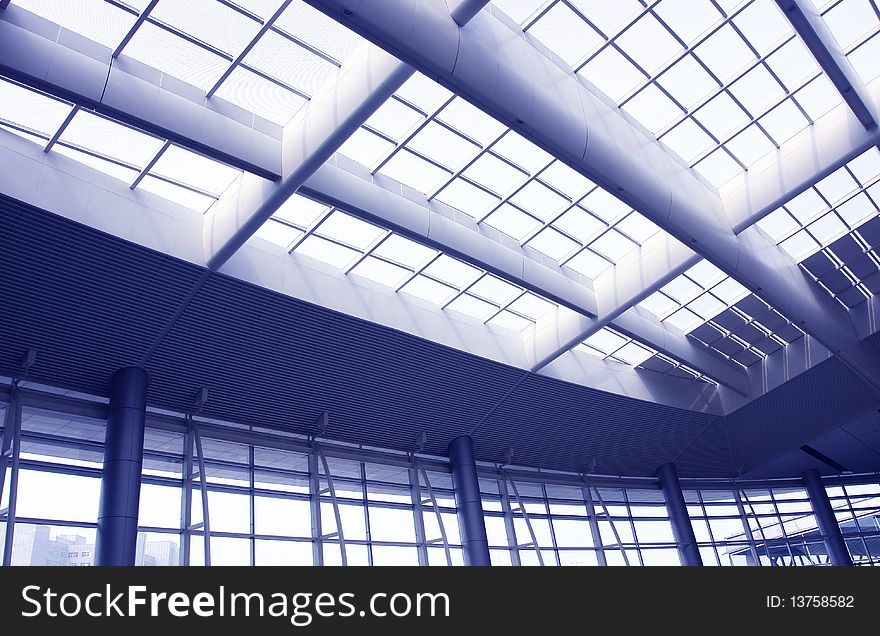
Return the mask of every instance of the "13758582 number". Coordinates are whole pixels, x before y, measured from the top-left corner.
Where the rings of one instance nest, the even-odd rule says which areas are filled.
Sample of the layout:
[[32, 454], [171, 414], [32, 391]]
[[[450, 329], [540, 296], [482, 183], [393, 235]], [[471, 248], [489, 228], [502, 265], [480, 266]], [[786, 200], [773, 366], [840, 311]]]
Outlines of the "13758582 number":
[[766, 606], [769, 608], [854, 608], [854, 596], [850, 595], [793, 595], [786, 597], [771, 595], [766, 597]]

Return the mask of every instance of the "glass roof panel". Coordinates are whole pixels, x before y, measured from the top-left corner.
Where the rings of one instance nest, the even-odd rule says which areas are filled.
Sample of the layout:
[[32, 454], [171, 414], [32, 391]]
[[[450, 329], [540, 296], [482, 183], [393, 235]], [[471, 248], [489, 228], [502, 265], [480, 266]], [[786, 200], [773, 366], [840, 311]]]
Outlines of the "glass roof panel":
[[714, 186], [719, 186], [745, 170], [842, 101], [773, 0], [747, 0], [740, 2], [717, 2], [710, 0], [661, 0], [650, 3], [622, 3], [550, 0], [540, 3], [494, 2], [557, 54], [699, 172]]
[[229, 65], [229, 61], [220, 55], [201, 47], [149, 22], [141, 25], [124, 50], [124, 54], [205, 91], [212, 87]]
[[157, 138], [84, 110], [79, 110], [62, 134], [59, 142], [90, 150], [99, 154], [122, 162], [136, 168], [143, 168], [163, 145], [163, 140]]
[[[289, 5], [281, 15], [275, 24], [278, 28], [320, 51], [339, 62], [343, 62], [363, 41], [361, 37], [332, 19], [300, 0], [296, 0]], [[273, 0], [276, 7], [280, 4], [279, 0]]]
[[463, 137], [432, 121], [419, 131], [408, 143], [408, 147], [431, 160], [451, 169], [458, 167], [462, 164], [479, 150], [479, 146], [470, 142]]
[[262, 36], [245, 57], [243, 63], [309, 96], [313, 95], [326, 81], [335, 76], [338, 70], [337, 66], [300, 45], [271, 30]]
[[[455, 208], [533, 248], [584, 275], [597, 275], [660, 230], [629, 207], [526, 139], [424, 77], [416, 73], [343, 147], [341, 152], [384, 175]], [[599, 239], [591, 254], [581, 253]], [[607, 232], [620, 222], [619, 231]], [[608, 17], [616, 11], [608, 7]]]
[[293, 194], [287, 200], [275, 213], [273, 217], [304, 230], [312, 227], [316, 222], [330, 211], [330, 207], [317, 202], [297, 194]]
[[100, 171], [116, 179], [129, 183], [138, 175], [138, 170], [121, 165], [117, 162], [111, 161], [61, 144], [57, 144], [52, 148], [52, 152], [71, 158], [83, 164]]
[[239, 6], [263, 19], [265, 19], [271, 16], [279, 6], [280, 0], [235, 0], [235, 3]]
[[492, 0], [491, 4], [499, 8], [512, 19], [516, 22], [521, 24], [530, 17], [543, 6], [547, 4], [548, 0]]
[[259, 29], [259, 23], [214, 0], [163, 0], [157, 3], [150, 14], [151, 17], [228, 54], [235, 55], [247, 45]]
[[205, 212], [214, 204], [215, 199], [209, 196], [191, 190], [158, 178], [153, 176], [148, 175], [139, 182], [138, 188], [164, 198], [173, 202], [201, 213]]
[[[254, 39], [267, 19], [281, 6], [281, 0], [249, 0], [242, 2], [210, 0], [164, 0], [154, 6], [123, 49], [124, 54], [205, 91], [216, 91], [217, 95], [279, 125], [286, 124], [323, 83], [336, 76], [339, 66], [363, 40], [359, 36], [299, 0], [294, 0], [259, 39]], [[133, 26], [138, 15], [147, 5], [147, 0], [130, 0], [124, 3], [113, 0], [22, 0], [16, 4], [111, 48], [116, 48]], [[245, 59], [231, 71], [218, 88], [216, 84], [240, 53], [246, 50]]]
[[880, 21], [876, 7], [870, 0], [845, 0], [836, 2], [823, 2], [826, 7], [823, 12], [823, 17], [833, 36], [845, 51], [849, 49], [872, 34]]
[[217, 197], [224, 192], [241, 172], [241, 171], [177, 146], [171, 145], [162, 154], [150, 171], [151, 174], [172, 179]]
[[401, 293], [411, 294], [412, 295], [439, 306], [444, 304], [448, 300], [457, 293], [456, 289], [426, 276], [422, 275], [418, 275], [400, 289]]
[[407, 133], [424, 120], [424, 116], [420, 112], [400, 101], [395, 99], [388, 99], [370, 116], [366, 123], [366, 127], [374, 130], [396, 141], [400, 141]]
[[437, 251], [404, 237], [394, 234], [375, 249], [373, 253], [413, 270], [421, 268], [437, 255]]
[[119, 44], [136, 20], [136, 16], [103, 0], [14, 0], [14, 4], [61, 26], [112, 49]]
[[384, 231], [373, 225], [337, 210], [332, 213], [315, 231], [318, 235], [335, 241], [344, 245], [352, 247], [360, 251], [365, 251], [383, 235]]
[[297, 254], [303, 254], [349, 273], [355, 274], [437, 305], [441, 309], [450, 309], [506, 329], [522, 330], [558, 306], [514, 284], [427, 246], [364, 221], [341, 210], [326, 206], [299, 195], [293, 195], [261, 228], [256, 235]]
[[758, 226], [798, 263], [825, 291], [849, 309], [880, 291], [880, 261], [876, 250], [880, 241], [880, 207], [880, 150], [872, 148], [829, 175], [758, 222]]
[[437, 120], [445, 123], [480, 144], [484, 145], [500, 135], [503, 131], [503, 125], [493, 118], [487, 115], [460, 97], [456, 97], [438, 113]]
[[410, 276], [411, 272], [407, 269], [381, 259], [370, 256], [363, 260], [352, 269], [351, 273], [363, 276], [383, 285], [394, 288], [398, 286]]
[[700, 262], [637, 305], [640, 309], [654, 315], [660, 320], [708, 346], [724, 357], [741, 366], [747, 367], [804, 334], [800, 330], [737, 282], [706, 261]]
[[[503, 204], [496, 210], [487, 216], [484, 222], [489, 225], [520, 241], [524, 240], [528, 236], [532, 234], [541, 227], [540, 221], [510, 204]], [[533, 243], [532, 246], [537, 248]]]
[[573, 65], [601, 43], [603, 39], [595, 29], [582, 19], [569, 7], [564, 2], [555, 4], [536, 21], [529, 28], [527, 32], [534, 36], [569, 65]]
[[611, 328], [605, 327], [575, 347], [575, 351], [581, 351], [615, 363], [636, 367], [640, 370], [656, 372], [691, 379], [718, 385], [716, 381], [688, 368], [679, 361], [661, 354], [649, 345], [627, 336]]
[[269, 241], [282, 247], [288, 247], [302, 236], [304, 232], [285, 224], [272, 219], [264, 224], [255, 232], [255, 236]]
[[279, 125], [284, 125], [308, 102], [305, 98], [270, 81], [238, 65], [215, 93], [219, 97], [227, 100], [259, 116]]
[[516, 314], [510, 311], [503, 310], [488, 320], [486, 324], [500, 326], [506, 329], [519, 332], [531, 325], [531, 321]]
[[3, 79], [0, 79], [0, 120], [41, 134], [48, 138], [57, 130], [72, 109], [69, 104]]

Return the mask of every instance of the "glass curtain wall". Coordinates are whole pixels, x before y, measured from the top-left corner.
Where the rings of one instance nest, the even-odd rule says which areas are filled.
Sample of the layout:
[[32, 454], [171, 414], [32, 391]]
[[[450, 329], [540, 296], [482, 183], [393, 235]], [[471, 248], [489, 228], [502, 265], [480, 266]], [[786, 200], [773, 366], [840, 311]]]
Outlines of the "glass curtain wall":
[[[147, 425], [136, 564], [141, 565], [461, 565], [464, 561], [448, 465], [445, 459], [334, 444], [268, 430], [205, 422], [193, 423], [180, 415], [149, 413]], [[483, 463], [478, 468], [491, 560], [494, 565], [596, 565], [629, 566], [680, 565], [662, 494], [655, 479], [551, 473]], [[31, 390], [24, 392], [11, 564], [85, 566], [93, 564], [104, 438], [103, 403], [53, 396]], [[798, 479], [762, 481], [682, 479], [684, 494], [705, 566], [789, 566], [829, 564], [828, 556], [805, 490]], [[855, 565], [880, 563], [880, 474], [826, 477], [826, 488]], [[0, 509], [0, 547], [4, 548], [10, 504], [12, 461], [6, 465]], [[6, 423], [6, 404], [0, 401], [0, 428]]]

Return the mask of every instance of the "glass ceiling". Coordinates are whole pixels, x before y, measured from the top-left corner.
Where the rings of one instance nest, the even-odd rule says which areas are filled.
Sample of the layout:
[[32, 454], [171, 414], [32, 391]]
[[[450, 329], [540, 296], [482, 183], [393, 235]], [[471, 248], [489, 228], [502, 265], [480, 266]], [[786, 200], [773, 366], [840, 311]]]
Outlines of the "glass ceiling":
[[285, 124], [325, 82], [335, 79], [342, 62], [361, 42], [360, 37], [299, 0], [161, 0], [136, 29], [136, 20], [149, 4], [148, 0], [15, 0], [14, 4], [203, 90], [209, 96], [214, 94], [279, 125]]
[[558, 306], [531, 292], [478, 268], [381, 227], [365, 222], [338, 209], [322, 205], [299, 195], [293, 195], [255, 235], [287, 248], [289, 252], [306, 255], [328, 264], [348, 274], [359, 275], [399, 292], [408, 294], [437, 305], [441, 309], [453, 310], [492, 325], [519, 332]]
[[494, 4], [520, 23], [523, 28], [604, 93], [717, 188], [739, 174], [843, 101], [773, 0], [663, 0], [650, 2], [633, 0], [494, 0]]
[[197, 211], [205, 212], [238, 177], [241, 171], [104, 116], [0, 77], [0, 127], [24, 137], [55, 153], [67, 156], [129, 184], [131, 188], [150, 192]]
[[760, 221], [757, 225], [778, 244], [814, 278], [822, 288], [847, 308], [854, 307], [877, 292], [880, 263], [877, 251], [880, 241], [876, 229], [880, 212], [880, 150], [872, 148], [831, 174]]
[[656, 225], [546, 152], [424, 76], [416, 74], [391, 98], [339, 149], [341, 153], [371, 168], [372, 172], [385, 175], [454, 208], [510, 236], [554, 262], [593, 280], [660, 230]]
[[718, 352], [724, 357], [746, 368], [801, 336], [803, 332], [766, 303], [706, 260], [702, 260], [636, 306]]
[[[492, 0], [499, 8], [716, 187], [740, 174], [843, 101], [773, 0]], [[593, 280], [662, 230], [589, 180], [437, 83], [417, 73], [339, 148], [344, 155], [518, 240], [546, 260]], [[14, 4], [201, 89], [209, 99], [214, 94], [278, 125], [285, 125], [322, 85], [335, 80], [341, 65], [363, 39], [299, 0], [160, 0], [146, 16], [149, 0], [13, 0]], [[449, 255], [295, 194], [257, 234], [291, 251], [490, 324], [521, 332], [557, 305]], [[0, 126], [57, 153], [68, 156], [142, 189], [204, 213], [242, 171], [55, 97], [0, 78]], [[880, 291], [880, 207], [880, 152], [873, 148], [769, 215], [758, 224], [833, 297], [849, 308]], [[638, 307], [745, 367], [804, 334], [776, 311], [704, 260], [640, 303]], [[817, 9], [864, 83], [880, 77], [880, 13], [877, 0], [817, 0]], [[578, 345], [578, 349], [639, 368], [715, 382], [644, 344], [607, 328]]]
[[606, 360], [664, 374], [717, 385], [718, 382], [678, 361], [657, 351], [648, 345], [607, 327], [603, 327], [600, 331], [586, 339], [575, 347], [575, 351], [583, 351]]
[[815, 3], [827, 25], [863, 82], [867, 84], [880, 76], [880, 14], [880, 6], [876, 0], [833, 0]]

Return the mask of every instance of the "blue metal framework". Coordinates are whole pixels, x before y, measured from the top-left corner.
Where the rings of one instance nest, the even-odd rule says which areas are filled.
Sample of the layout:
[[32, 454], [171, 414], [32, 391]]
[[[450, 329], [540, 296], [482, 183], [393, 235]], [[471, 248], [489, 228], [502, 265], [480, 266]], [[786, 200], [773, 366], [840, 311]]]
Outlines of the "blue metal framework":
[[[322, 440], [318, 448], [307, 438], [204, 421], [188, 416], [147, 412], [137, 564], [253, 564], [462, 565], [464, 558], [449, 460], [443, 458], [345, 446]], [[679, 565], [680, 551], [659, 479], [541, 472], [509, 465], [477, 464], [481, 518], [486, 530], [492, 565]], [[61, 398], [26, 387], [22, 394], [22, 451], [10, 455], [20, 463], [21, 480], [11, 493], [18, 496], [17, 537], [5, 553], [11, 564], [46, 563], [49, 555], [34, 548], [33, 533], [43, 533], [52, 545], [92, 546], [98, 522], [98, 495], [104, 452], [104, 403]], [[830, 563], [822, 532], [802, 480], [681, 480], [682, 494], [704, 565], [805, 565]], [[822, 477], [854, 564], [867, 566], [880, 562], [880, 474]], [[204, 484], [203, 500], [192, 507], [212, 524], [193, 523], [187, 513], [195, 478]], [[202, 445], [201, 471], [189, 474], [194, 460], [186, 453]]]

